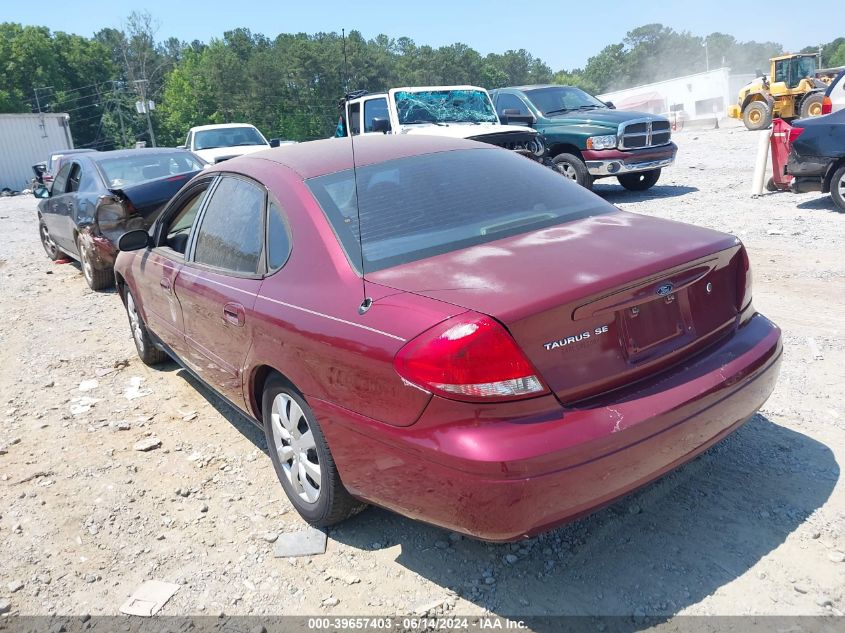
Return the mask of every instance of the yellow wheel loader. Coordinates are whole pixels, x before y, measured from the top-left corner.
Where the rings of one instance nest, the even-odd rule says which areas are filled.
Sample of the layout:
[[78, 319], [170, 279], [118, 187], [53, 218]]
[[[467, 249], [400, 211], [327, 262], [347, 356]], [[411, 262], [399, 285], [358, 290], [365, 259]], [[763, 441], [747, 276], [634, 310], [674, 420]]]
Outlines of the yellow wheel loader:
[[767, 128], [771, 123], [773, 118], [781, 118], [788, 121], [795, 119], [821, 115], [824, 92], [827, 86], [816, 77], [818, 54], [790, 54], [771, 58], [771, 71], [769, 77], [758, 72], [758, 77], [740, 90], [737, 103], [730, 106], [728, 110], [728, 117], [742, 119], [748, 130], [758, 130]]

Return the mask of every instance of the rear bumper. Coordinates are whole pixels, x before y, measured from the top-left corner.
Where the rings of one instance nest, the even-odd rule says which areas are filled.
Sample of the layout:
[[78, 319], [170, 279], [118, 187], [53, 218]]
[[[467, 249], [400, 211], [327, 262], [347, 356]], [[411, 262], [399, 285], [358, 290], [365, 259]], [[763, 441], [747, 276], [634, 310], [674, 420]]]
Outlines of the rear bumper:
[[782, 350], [779, 328], [758, 314], [731, 336], [667, 377], [603, 404], [587, 404], [575, 410], [564, 410], [552, 396], [534, 399], [523, 417], [494, 417], [489, 409], [433, 398], [420, 420], [410, 427], [399, 428], [387, 426], [323, 401], [311, 402], [328, 440], [344, 484], [356, 496], [405, 515], [489, 541], [509, 541], [536, 534], [589, 513], [676, 468], [728, 435], [757, 411], [775, 387]]
[[589, 173], [595, 177], [622, 175], [628, 173], [648, 171], [665, 167], [674, 163], [677, 147], [673, 142], [668, 145], [640, 150], [586, 150], [582, 152]]

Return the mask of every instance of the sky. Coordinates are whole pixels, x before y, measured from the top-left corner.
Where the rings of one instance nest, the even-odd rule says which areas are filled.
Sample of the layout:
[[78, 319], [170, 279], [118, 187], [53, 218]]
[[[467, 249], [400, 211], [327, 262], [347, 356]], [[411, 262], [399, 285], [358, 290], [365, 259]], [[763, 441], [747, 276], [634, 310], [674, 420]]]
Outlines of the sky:
[[0, 20], [41, 25], [57, 30], [89, 36], [103, 27], [119, 27], [132, 10], [148, 10], [159, 23], [158, 39], [173, 36], [186, 41], [206, 41], [238, 26], [272, 37], [282, 32], [359, 31], [368, 39], [382, 33], [395, 38], [407, 35], [418, 44], [438, 46], [461, 42], [484, 54], [522, 48], [549, 64], [553, 70], [583, 67], [587, 59], [609, 44], [621, 42], [628, 30], [653, 22], [701, 36], [717, 31], [731, 34], [739, 40], [772, 41], [782, 43], [786, 51], [797, 51], [805, 46], [828, 42], [845, 34], [841, 21], [830, 16], [842, 17], [842, 0], [815, 0], [802, 10], [795, 1], [770, 0], [766, 2], [704, 1], [700, 2], [643, 0], [553, 1], [541, 3], [512, 0], [463, 1], [459, 0], [394, 1], [286, 0], [143, 0], [137, 3], [118, 0], [79, 0], [69, 5], [66, 0], [0, 0]]

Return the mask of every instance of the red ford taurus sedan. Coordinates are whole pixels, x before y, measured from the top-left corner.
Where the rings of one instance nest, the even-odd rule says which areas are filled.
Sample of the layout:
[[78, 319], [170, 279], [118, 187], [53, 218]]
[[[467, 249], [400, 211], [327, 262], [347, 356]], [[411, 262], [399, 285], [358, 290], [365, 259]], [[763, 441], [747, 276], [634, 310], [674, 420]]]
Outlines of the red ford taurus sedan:
[[115, 274], [140, 357], [150, 365], [170, 355], [264, 429], [275, 469], [289, 499], [305, 519], [319, 526], [341, 521], [369, 503], [486, 540], [505, 542], [543, 531], [591, 511], [683, 464], [737, 428], [761, 406], [775, 386], [782, 349], [779, 329], [752, 307], [749, 262], [743, 245], [733, 235], [624, 212], [550, 170], [511, 152], [471, 141], [415, 136], [356, 139], [354, 164], [348, 139], [331, 139], [275, 149], [228, 161], [197, 176], [171, 201], [149, 232], [128, 232], [121, 239]]

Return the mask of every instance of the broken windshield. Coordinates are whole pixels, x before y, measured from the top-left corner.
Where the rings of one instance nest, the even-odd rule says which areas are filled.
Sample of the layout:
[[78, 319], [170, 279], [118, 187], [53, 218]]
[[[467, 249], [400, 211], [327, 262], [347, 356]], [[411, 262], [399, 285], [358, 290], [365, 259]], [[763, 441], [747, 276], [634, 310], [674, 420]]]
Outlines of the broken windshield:
[[404, 125], [425, 123], [430, 124], [455, 123], [461, 122], [478, 123], [482, 122], [499, 123], [487, 93], [482, 90], [432, 90], [430, 91], [395, 91], [394, 97], [399, 123]]

